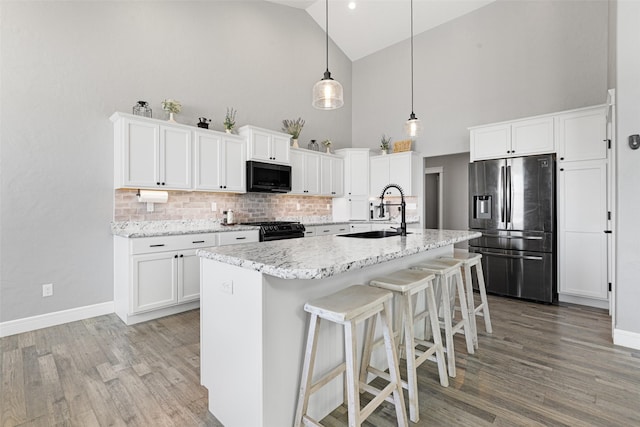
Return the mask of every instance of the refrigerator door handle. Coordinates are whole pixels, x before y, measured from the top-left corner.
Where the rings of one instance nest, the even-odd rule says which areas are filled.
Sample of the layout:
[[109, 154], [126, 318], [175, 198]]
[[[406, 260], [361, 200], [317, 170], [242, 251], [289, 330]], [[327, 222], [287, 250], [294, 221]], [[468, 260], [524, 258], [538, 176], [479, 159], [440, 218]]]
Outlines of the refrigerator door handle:
[[511, 173], [511, 166], [506, 166], [506, 190], [505, 194], [506, 200], [506, 221], [511, 224], [512, 221], [512, 211], [511, 200], [512, 196]]
[[501, 223], [505, 223], [505, 209], [506, 199], [505, 201], [506, 193], [506, 182], [505, 167], [501, 165], [501, 174], [502, 192], [500, 200], [501, 206], [500, 210], [501, 212]]
[[500, 257], [516, 259], [532, 260], [539, 261], [543, 260], [543, 257], [537, 256], [515, 255], [510, 255], [491, 252], [485, 251], [480, 251], [483, 255], [487, 255]]
[[483, 236], [490, 237], [498, 238], [513, 239], [534, 240], [541, 240], [544, 238], [540, 236], [511, 236], [507, 235], [489, 234], [484, 233]]

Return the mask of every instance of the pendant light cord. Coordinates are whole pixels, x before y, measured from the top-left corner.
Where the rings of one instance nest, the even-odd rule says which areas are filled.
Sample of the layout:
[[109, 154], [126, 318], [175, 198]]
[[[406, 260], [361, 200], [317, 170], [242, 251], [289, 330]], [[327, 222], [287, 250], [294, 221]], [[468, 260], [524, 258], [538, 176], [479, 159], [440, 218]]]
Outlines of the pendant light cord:
[[328, 50], [329, 39], [328, 34], [328, 0], [326, 0], [326, 11], [325, 15], [326, 21], [325, 29], [326, 37], [326, 72], [329, 72], [328, 63], [328, 57], [329, 59]]
[[414, 55], [413, 50], [414, 50], [413, 41], [413, 0], [410, 1], [411, 8], [411, 21], [410, 25], [411, 33], [410, 45], [411, 55], [411, 107], [412, 111], [411, 116], [414, 117], [414, 62], [413, 64], [414, 59]]

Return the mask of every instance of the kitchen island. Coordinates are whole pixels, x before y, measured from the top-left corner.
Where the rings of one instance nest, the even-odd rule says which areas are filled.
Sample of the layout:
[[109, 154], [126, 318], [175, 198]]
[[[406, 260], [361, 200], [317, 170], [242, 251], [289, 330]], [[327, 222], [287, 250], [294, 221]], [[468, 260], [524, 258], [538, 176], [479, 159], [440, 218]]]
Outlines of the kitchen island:
[[[297, 399], [299, 378], [304, 352], [308, 319], [303, 307], [305, 302], [337, 291], [354, 284], [365, 284], [373, 277], [413, 265], [421, 261], [453, 253], [453, 244], [481, 236], [478, 232], [446, 230], [412, 230], [412, 234], [378, 239], [363, 239], [338, 236], [325, 236], [308, 239], [294, 239], [221, 247], [198, 251], [201, 261], [201, 382], [209, 391], [209, 410], [226, 426], [292, 426]], [[343, 358], [343, 331], [336, 325], [323, 323], [319, 338], [319, 351], [316, 361], [316, 371], [319, 375], [336, 366]], [[342, 379], [338, 377], [313, 396], [310, 402], [310, 414], [318, 420], [342, 403]]]

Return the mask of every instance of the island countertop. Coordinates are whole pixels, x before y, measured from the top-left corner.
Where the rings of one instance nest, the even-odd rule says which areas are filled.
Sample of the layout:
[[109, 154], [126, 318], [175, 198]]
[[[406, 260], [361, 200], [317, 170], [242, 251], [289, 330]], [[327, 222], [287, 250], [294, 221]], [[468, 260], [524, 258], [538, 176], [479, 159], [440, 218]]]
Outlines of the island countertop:
[[244, 244], [206, 249], [202, 249], [197, 252], [200, 257], [252, 270], [283, 279], [322, 279], [348, 271], [362, 268], [475, 238], [480, 237], [481, 233], [475, 231], [457, 230], [424, 230], [412, 229], [406, 237], [396, 236], [377, 239], [347, 238], [335, 235]]

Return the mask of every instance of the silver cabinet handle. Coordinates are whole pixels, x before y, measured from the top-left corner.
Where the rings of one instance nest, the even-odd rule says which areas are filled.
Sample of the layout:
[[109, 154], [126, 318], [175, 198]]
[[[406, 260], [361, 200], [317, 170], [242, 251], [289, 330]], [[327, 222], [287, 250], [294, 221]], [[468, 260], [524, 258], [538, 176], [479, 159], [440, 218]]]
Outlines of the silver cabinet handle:
[[540, 236], [509, 236], [505, 235], [489, 234], [483, 234], [483, 236], [490, 237], [501, 238], [510, 239], [514, 239], [535, 240], [541, 240], [544, 238]]

